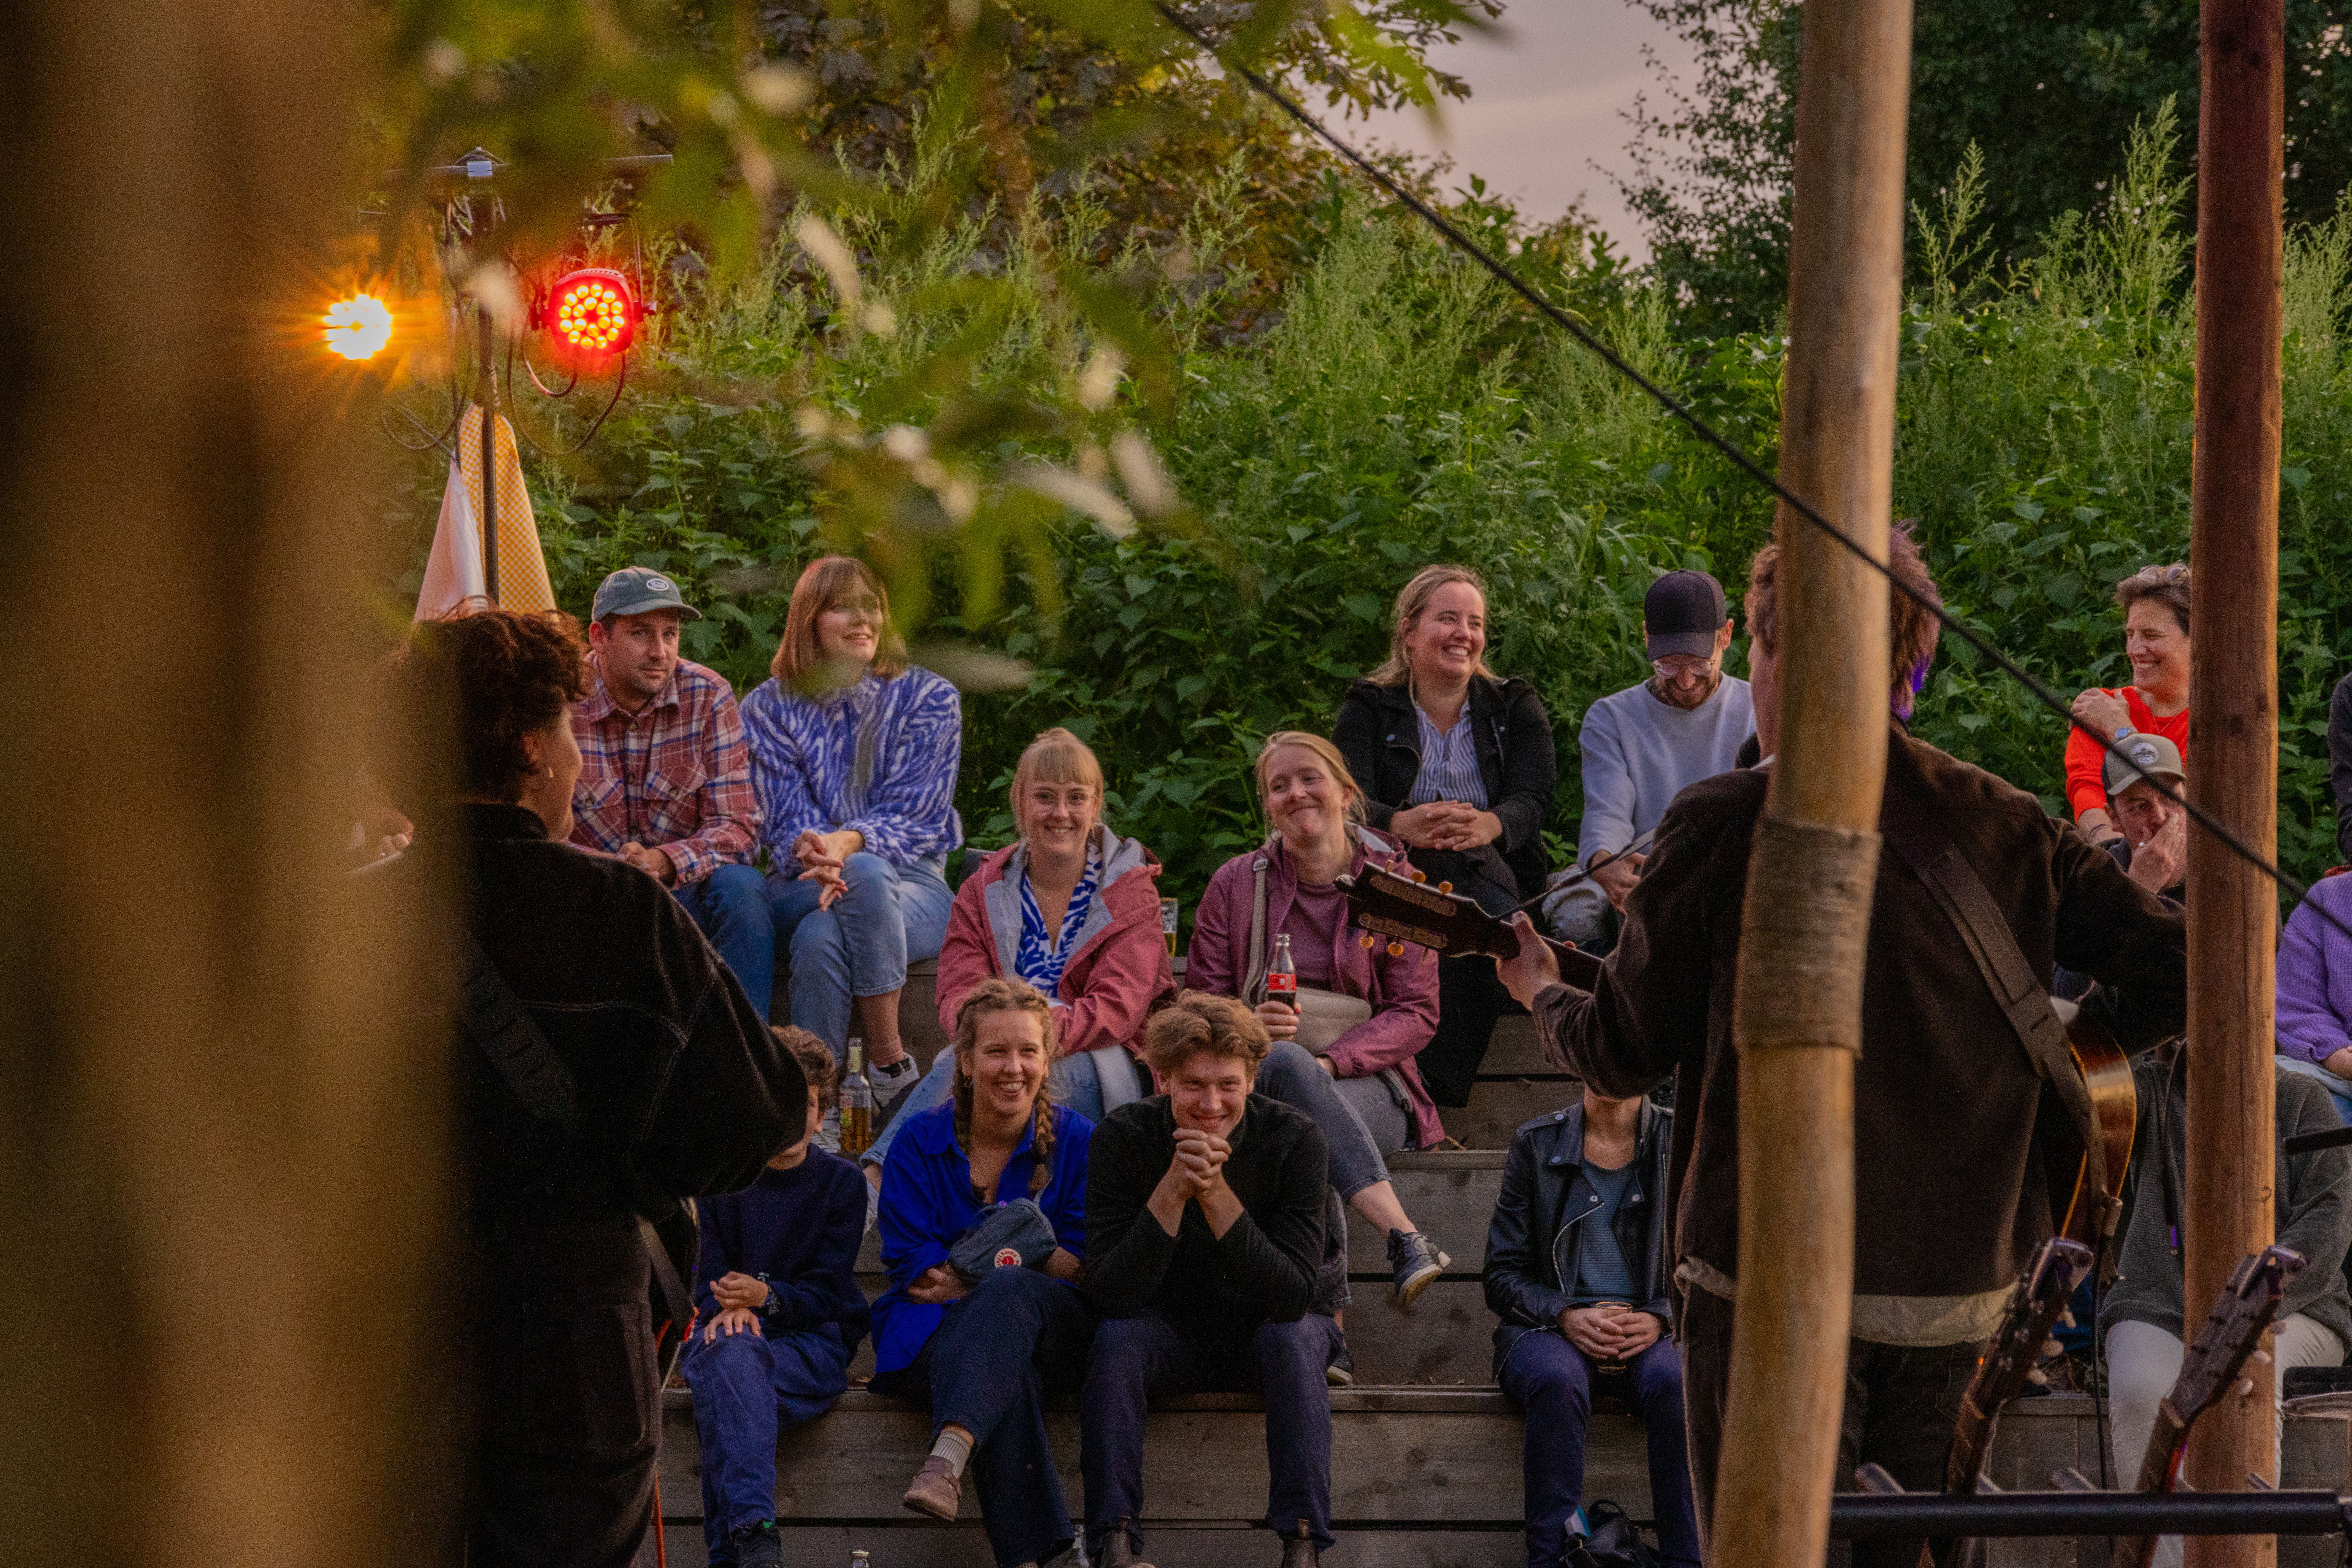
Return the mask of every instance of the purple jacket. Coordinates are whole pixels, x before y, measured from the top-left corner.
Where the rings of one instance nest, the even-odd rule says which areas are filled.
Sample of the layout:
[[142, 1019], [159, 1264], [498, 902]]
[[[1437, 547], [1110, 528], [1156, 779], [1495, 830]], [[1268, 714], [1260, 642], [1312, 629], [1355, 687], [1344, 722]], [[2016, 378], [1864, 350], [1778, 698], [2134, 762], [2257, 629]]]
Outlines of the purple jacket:
[[[1412, 1106], [1416, 1148], [1433, 1148], [1446, 1134], [1413, 1059], [1433, 1033], [1438, 1017], [1436, 960], [1433, 951], [1408, 943], [1401, 956], [1391, 957], [1383, 942], [1369, 950], [1344, 925], [1336, 937], [1331, 966], [1338, 990], [1369, 1000], [1374, 1016], [1340, 1037], [1328, 1053], [1339, 1078], [1363, 1078], [1392, 1066], [1399, 1068]], [[1256, 861], [1268, 858], [1266, 942], [1282, 928], [1295, 898], [1297, 875], [1278, 838], [1269, 847], [1248, 851], [1229, 860], [1214, 873], [1196, 910], [1184, 984], [1195, 990], [1240, 997], [1247, 964]], [[1369, 861], [1410, 875], [1402, 845], [1372, 830], [1360, 827], [1358, 849], [1349, 870], [1359, 874]]]
[[2352, 876], [2326, 878], [2314, 884], [2305, 906], [2298, 906], [2286, 923], [2276, 962], [2275, 1029], [2279, 1052], [2288, 1057], [2317, 1063], [2352, 1044], [2352, 943], [2307, 905], [2315, 903], [2347, 924], [2352, 924]]

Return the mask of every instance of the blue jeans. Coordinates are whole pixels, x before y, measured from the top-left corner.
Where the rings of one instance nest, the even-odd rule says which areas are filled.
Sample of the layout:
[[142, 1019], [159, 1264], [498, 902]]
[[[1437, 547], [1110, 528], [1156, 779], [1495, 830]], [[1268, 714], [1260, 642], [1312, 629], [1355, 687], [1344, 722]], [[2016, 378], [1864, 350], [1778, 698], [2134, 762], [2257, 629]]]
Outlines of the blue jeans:
[[[1559, 1333], [1538, 1331], [1522, 1335], [1506, 1360], [1498, 1380], [1508, 1399], [1525, 1414], [1524, 1468], [1526, 1539], [1531, 1568], [1555, 1568], [1563, 1561], [1570, 1519], [1582, 1502], [1587, 1431], [1595, 1374], [1587, 1357]], [[1672, 1341], [1662, 1338], [1633, 1361], [1624, 1377], [1645, 1428], [1653, 1510], [1664, 1562], [1675, 1568], [1699, 1568], [1700, 1550], [1688, 1469], [1680, 1353]]]
[[[888, 1124], [860, 1160], [861, 1165], [883, 1165], [901, 1124], [913, 1116], [947, 1100], [952, 1093], [955, 1058], [952, 1049], [941, 1050], [922, 1079], [897, 1104]], [[1076, 1053], [1055, 1061], [1051, 1070], [1050, 1088], [1055, 1100], [1098, 1124], [1106, 1111], [1097, 1066], [1090, 1053]], [[1151, 1092], [1147, 1069], [1138, 1064], [1133, 1068], [1144, 1096]]]
[[749, 865], [729, 862], [700, 881], [673, 889], [674, 895], [697, 923], [763, 1020], [768, 1016], [772, 999], [776, 930], [762, 873]]
[[1266, 1526], [1287, 1540], [1303, 1521], [1319, 1548], [1330, 1549], [1329, 1511], [1331, 1415], [1325, 1370], [1341, 1338], [1332, 1318], [1313, 1313], [1294, 1321], [1213, 1325], [1184, 1323], [1150, 1309], [1136, 1317], [1104, 1320], [1097, 1331], [1081, 1401], [1082, 1464], [1091, 1558], [1101, 1559], [1105, 1536], [1121, 1521], [1142, 1516], [1142, 1466], [1147, 1409], [1150, 1398], [1191, 1392], [1260, 1392], [1264, 1396], [1270, 1483]]
[[971, 1467], [992, 1551], [1000, 1568], [1052, 1559], [1075, 1539], [1045, 1424], [1045, 1394], [1076, 1387], [1084, 1373], [1096, 1320], [1080, 1289], [1033, 1269], [1000, 1267], [949, 1309], [938, 1330], [908, 1367], [874, 1378], [876, 1390], [929, 1406], [933, 1438], [950, 1421], [973, 1436]]
[[853, 998], [887, 994], [903, 988], [909, 960], [937, 957], [943, 940], [953, 897], [936, 862], [898, 868], [878, 856], [861, 851], [847, 858], [843, 874], [848, 891], [829, 909], [819, 910], [820, 883], [773, 877], [767, 883], [776, 942], [789, 944], [791, 1023], [814, 1034], [842, 1058], [851, 1026]]
[[2352, 1124], [2352, 1081], [2338, 1077], [2316, 1063], [2280, 1054], [2273, 1058], [2281, 1069], [2315, 1079], [2325, 1086], [2333, 1099], [2339, 1117]]
[[698, 1328], [684, 1349], [681, 1367], [692, 1390], [701, 1458], [701, 1485], [709, 1559], [713, 1565], [733, 1562], [727, 1543], [732, 1531], [774, 1518], [777, 1439], [780, 1430], [808, 1421], [830, 1409], [846, 1385], [846, 1362], [837, 1328], [815, 1331], [781, 1331], [769, 1339], [750, 1331], [719, 1336], [707, 1345]]

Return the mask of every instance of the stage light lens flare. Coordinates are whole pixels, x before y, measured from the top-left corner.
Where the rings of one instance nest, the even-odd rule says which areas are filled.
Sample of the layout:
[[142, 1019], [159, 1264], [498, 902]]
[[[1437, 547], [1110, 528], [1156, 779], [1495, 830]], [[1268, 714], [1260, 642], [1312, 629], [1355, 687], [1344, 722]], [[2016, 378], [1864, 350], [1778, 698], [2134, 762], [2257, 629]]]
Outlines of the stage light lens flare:
[[625, 276], [611, 268], [579, 268], [559, 279], [549, 291], [541, 319], [560, 355], [586, 366], [599, 365], [628, 351], [643, 310]]
[[393, 328], [393, 315], [388, 306], [376, 297], [363, 293], [332, 302], [322, 319], [326, 348], [331, 353], [351, 361], [361, 362], [372, 358], [387, 345]]

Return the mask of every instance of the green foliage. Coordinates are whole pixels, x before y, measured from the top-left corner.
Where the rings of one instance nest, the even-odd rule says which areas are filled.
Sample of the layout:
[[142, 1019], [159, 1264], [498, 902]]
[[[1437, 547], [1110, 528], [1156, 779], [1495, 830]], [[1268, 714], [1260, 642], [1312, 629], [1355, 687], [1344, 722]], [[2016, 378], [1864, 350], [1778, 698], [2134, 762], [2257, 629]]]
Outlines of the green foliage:
[[[2195, 5], [2149, 5], [2142, 0], [2082, 0], [2054, 8], [2043, 0], [1958, 0], [1917, 8], [1914, 33], [1906, 156], [1912, 200], [1931, 203], [1973, 144], [1984, 161], [1982, 222], [1994, 252], [2013, 261], [2032, 257], [2069, 212], [2096, 213], [2109, 205], [2116, 148], [2169, 100], [2193, 126], [2199, 96], [2199, 11]], [[1663, 107], [1637, 109], [1630, 174], [1620, 183], [1651, 236], [1659, 273], [1685, 295], [1702, 330], [1748, 330], [1772, 322], [1784, 307], [1791, 155], [1803, 7], [1790, 0], [1634, 0], [1692, 46], [1696, 73], [1687, 87], [1664, 82]], [[2352, 176], [2352, 70], [2345, 69], [2352, 8], [2340, 0], [2288, 0], [2285, 198], [2290, 224], [2326, 222]]]
[[[1261, 833], [1247, 766], [1261, 737], [1277, 728], [1327, 730], [1348, 682], [1383, 657], [1395, 591], [1431, 560], [1472, 563], [1492, 585], [1490, 664], [1536, 683], [1553, 718], [1563, 774], [1552, 834], [1567, 839], [1581, 809], [1574, 732], [1591, 700], [1643, 678], [1639, 602], [1656, 573], [1685, 564], [1714, 570], [1737, 599], [1748, 559], [1773, 526], [1769, 499], [1559, 333], [1529, 331], [1494, 284], [1411, 226], [1344, 200], [1323, 254], [1286, 292], [1280, 325], [1241, 346], [1207, 341], [1214, 291], [1165, 276], [1133, 297], [1179, 350], [1160, 401], [1132, 384], [1098, 408], [1066, 393], [1094, 347], [1066, 296], [1129, 266], [1094, 260], [1106, 219], [1084, 190], [1036, 206], [1001, 289], [964, 290], [961, 258], [989, 232], [979, 217], [899, 249], [879, 214], [833, 216], [877, 256], [867, 289], [898, 313], [896, 337], [828, 338], [820, 378], [769, 398], [718, 399], [799, 363], [827, 327], [822, 295], [781, 244], [765, 272], [704, 294], [674, 327], [662, 372], [629, 397], [588, 468], [533, 467], [561, 597], [576, 608], [612, 565], [640, 559], [679, 574], [708, 611], [689, 651], [745, 686], [763, 675], [793, 571], [827, 542], [848, 542], [835, 494], [884, 448], [894, 420], [937, 429], [968, 388], [1039, 416], [989, 435], [997, 473], [1039, 459], [1100, 475], [1127, 421], [1147, 431], [1188, 510], [1116, 533], [1055, 500], [975, 472], [1029, 522], [975, 547], [971, 530], [926, 524], [904, 564], [933, 590], [916, 640], [969, 645], [1029, 668], [1010, 688], [970, 690], [961, 807], [980, 844], [1010, 837], [1003, 793], [1017, 749], [1041, 727], [1066, 723], [1097, 746], [1111, 781], [1113, 820], [1170, 862], [1169, 891], [1190, 902], [1217, 862]], [[1964, 163], [1943, 202], [1917, 215], [1925, 278], [1905, 316], [1895, 474], [1898, 511], [1915, 519], [1948, 603], [2063, 694], [2124, 679], [2113, 582], [2144, 563], [2186, 556], [2193, 350], [2175, 122], [2161, 112], [2134, 135], [2103, 216], [2056, 225], [2024, 270], [1986, 268], [1980, 167]], [[2281, 616], [2282, 856], [2306, 877], [2333, 860], [2324, 739], [2326, 696], [2352, 651], [2352, 541], [2338, 525], [2352, 483], [2352, 363], [2342, 326], [2352, 301], [2352, 210], [2294, 236], [2288, 259]], [[1664, 289], [1630, 285], [1605, 255], [1561, 248], [1475, 193], [1459, 212], [1553, 271], [1550, 284], [1632, 358], [1769, 464], [1774, 458], [1782, 342], [1773, 336], [1681, 337]], [[2060, 805], [2064, 726], [1956, 644], [1946, 647], [1919, 710], [1920, 733]], [[1184, 220], [1187, 249], [1213, 264], [1250, 215], [1229, 177]], [[385, 510], [420, 555], [440, 479], [429, 473]], [[920, 374], [944, 357], [961, 367], [942, 383]]]

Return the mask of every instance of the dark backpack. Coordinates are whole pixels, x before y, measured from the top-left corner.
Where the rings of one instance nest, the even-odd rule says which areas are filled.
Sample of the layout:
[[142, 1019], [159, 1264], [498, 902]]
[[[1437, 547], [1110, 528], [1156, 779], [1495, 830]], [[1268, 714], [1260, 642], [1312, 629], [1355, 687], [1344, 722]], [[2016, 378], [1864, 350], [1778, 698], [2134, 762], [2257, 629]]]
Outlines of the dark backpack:
[[1642, 1538], [1633, 1521], [1620, 1506], [1605, 1500], [1587, 1504], [1583, 1510], [1591, 1533], [1570, 1536], [1563, 1559], [1568, 1568], [1660, 1568], [1660, 1558]]

